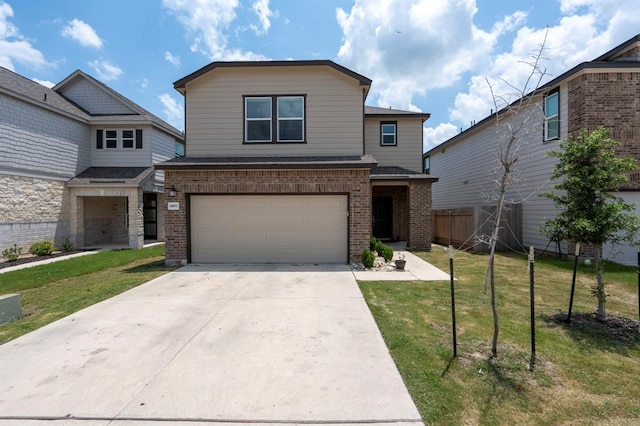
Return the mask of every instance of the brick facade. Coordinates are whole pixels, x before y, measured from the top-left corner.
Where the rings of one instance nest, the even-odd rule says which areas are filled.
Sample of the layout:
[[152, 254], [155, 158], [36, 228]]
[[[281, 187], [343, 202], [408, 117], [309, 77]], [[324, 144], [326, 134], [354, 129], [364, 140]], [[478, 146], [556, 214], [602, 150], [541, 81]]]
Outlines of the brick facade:
[[393, 238], [404, 241], [409, 241], [409, 218], [408, 195], [408, 188], [405, 186], [373, 186], [372, 191], [372, 197], [388, 197], [392, 198], [393, 206], [393, 213], [392, 217], [393, 229]]
[[[576, 134], [580, 129], [591, 130], [601, 125], [611, 130], [613, 138], [621, 143], [617, 150], [620, 155], [633, 157], [640, 162], [640, 72], [622, 70], [618, 72], [585, 73], [568, 82], [568, 132]], [[640, 173], [635, 172], [630, 175], [630, 182], [621, 189], [640, 189]]]
[[369, 178], [369, 169], [333, 169], [329, 170], [199, 170], [195, 171], [165, 170], [165, 188], [175, 188], [177, 192], [175, 197], [165, 196], [166, 202], [180, 202], [180, 210], [167, 210], [165, 218], [166, 240], [166, 263], [186, 263], [188, 256], [188, 195], [194, 194], [344, 194], [349, 196], [349, 259], [359, 260], [362, 252], [368, 247], [371, 230], [371, 188]]
[[432, 227], [431, 204], [431, 183], [423, 181], [410, 181], [409, 186], [408, 198], [409, 204], [409, 224], [410, 234], [406, 245], [410, 248], [431, 250]]

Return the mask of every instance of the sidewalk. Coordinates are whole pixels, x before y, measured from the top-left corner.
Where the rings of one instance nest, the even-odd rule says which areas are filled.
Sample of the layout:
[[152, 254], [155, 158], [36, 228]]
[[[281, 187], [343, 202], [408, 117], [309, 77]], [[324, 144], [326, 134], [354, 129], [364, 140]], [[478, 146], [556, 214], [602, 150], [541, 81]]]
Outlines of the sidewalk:
[[394, 255], [393, 260], [398, 259], [400, 255], [404, 255], [406, 262], [406, 266], [404, 272], [399, 270], [386, 272], [382, 271], [353, 271], [356, 280], [363, 281], [450, 281], [450, 275], [439, 269], [410, 252], [406, 250], [406, 242], [402, 242], [387, 244], [394, 249]]

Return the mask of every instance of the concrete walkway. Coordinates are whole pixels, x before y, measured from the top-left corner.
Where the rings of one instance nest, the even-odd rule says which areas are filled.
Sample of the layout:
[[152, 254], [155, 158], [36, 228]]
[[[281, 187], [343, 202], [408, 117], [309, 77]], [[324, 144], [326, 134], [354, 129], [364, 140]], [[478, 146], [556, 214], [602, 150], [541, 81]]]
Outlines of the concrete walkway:
[[57, 425], [141, 425], [234, 423], [392, 424], [421, 425], [421, 420], [347, 265], [313, 266], [233, 266], [189, 265], [0, 346], [0, 425], [39, 425], [46, 419]]
[[389, 244], [394, 250], [394, 255], [393, 260], [400, 258], [402, 254], [406, 262], [405, 270], [381, 271], [353, 271], [355, 278], [360, 281], [413, 281], [417, 280], [422, 281], [450, 281], [450, 275], [432, 265], [410, 252], [406, 250], [406, 242], [400, 242]]

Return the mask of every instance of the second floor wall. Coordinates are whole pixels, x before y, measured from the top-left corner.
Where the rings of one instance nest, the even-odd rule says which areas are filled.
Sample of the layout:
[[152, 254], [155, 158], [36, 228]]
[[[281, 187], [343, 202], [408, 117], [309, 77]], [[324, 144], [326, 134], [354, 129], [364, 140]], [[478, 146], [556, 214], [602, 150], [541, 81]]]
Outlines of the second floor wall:
[[[186, 84], [186, 157], [226, 156], [264, 156], [359, 155], [363, 153], [363, 130], [364, 88], [354, 79], [327, 66], [291, 66], [273, 67], [239, 67], [217, 68]], [[279, 142], [279, 111], [289, 120], [293, 130], [302, 127], [302, 141]], [[270, 136], [271, 142], [248, 141], [254, 136], [247, 137], [247, 121], [256, 121], [250, 126], [263, 126], [262, 131]], [[291, 107], [282, 111], [278, 110], [279, 98], [289, 98]]]
[[374, 157], [377, 161], [379, 166], [392, 166], [401, 167], [416, 172], [422, 172], [423, 123], [422, 117], [374, 117], [366, 116], [365, 121], [365, 153]]

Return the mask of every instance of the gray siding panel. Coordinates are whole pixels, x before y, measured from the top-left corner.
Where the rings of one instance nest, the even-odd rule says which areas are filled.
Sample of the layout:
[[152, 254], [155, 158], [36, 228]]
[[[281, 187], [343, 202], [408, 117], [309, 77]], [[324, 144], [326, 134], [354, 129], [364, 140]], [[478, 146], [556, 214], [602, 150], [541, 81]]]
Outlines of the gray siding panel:
[[36, 173], [49, 173], [65, 176], [72, 177], [90, 166], [89, 142], [90, 138], [88, 127], [84, 124], [48, 110], [42, 109], [7, 96], [0, 95], [0, 168], [5, 167], [15, 170], [19, 169]]
[[[152, 129], [150, 125], [144, 126], [92, 126], [91, 131], [91, 166], [96, 167], [150, 167], [152, 164], [152, 157], [151, 153], [152, 147]], [[116, 149], [96, 149], [96, 129], [114, 129], [118, 130], [125, 129], [143, 129], [143, 149], [123, 149], [119, 147]]]
[[[175, 157], [175, 138], [155, 129], [152, 132], [152, 163], [157, 164], [171, 159]], [[156, 171], [154, 179], [157, 183], [164, 183], [164, 171]]]
[[78, 79], [69, 86], [64, 88], [62, 94], [87, 111], [91, 114], [132, 114], [137, 113], [88, 80], [83, 78]]

